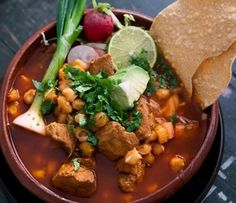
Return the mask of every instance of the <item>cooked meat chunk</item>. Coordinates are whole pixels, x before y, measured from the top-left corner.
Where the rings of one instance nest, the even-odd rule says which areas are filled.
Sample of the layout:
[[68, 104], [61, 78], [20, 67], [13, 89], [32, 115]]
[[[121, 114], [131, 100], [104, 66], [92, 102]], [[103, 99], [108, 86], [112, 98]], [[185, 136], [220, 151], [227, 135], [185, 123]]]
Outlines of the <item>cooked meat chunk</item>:
[[59, 189], [65, 192], [81, 197], [88, 197], [92, 195], [95, 192], [96, 188], [96, 176], [94, 171], [82, 166], [76, 171], [71, 163], [70, 163], [63, 164], [52, 179], [52, 184], [54, 187]]
[[83, 166], [87, 167], [89, 169], [95, 170], [96, 164], [94, 159], [92, 158], [79, 158], [78, 162]]
[[150, 110], [149, 107], [148, 101], [147, 101], [146, 97], [142, 96], [139, 101], [137, 108], [137, 112], [138, 110], [142, 115], [141, 125], [140, 125], [139, 129], [135, 132], [139, 140], [143, 140], [150, 135], [152, 127], [153, 127], [154, 123], [154, 119], [153, 115]]
[[107, 54], [104, 55], [92, 61], [89, 68], [89, 72], [93, 74], [96, 74], [103, 71], [104, 72], [109, 75], [113, 75], [114, 74], [114, 70], [113, 68], [111, 55]]
[[136, 165], [130, 165], [126, 163], [125, 162], [124, 158], [123, 158], [119, 160], [117, 164], [117, 170], [122, 173], [134, 175], [136, 178], [136, 183], [139, 183], [143, 181], [144, 173], [144, 165], [140, 159]]
[[98, 147], [101, 152], [110, 160], [114, 160], [123, 156], [130, 150], [139, 145], [139, 141], [134, 133], [129, 132], [125, 131], [125, 128], [121, 126], [118, 122], [110, 121], [102, 128], [98, 131], [97, 130], [96, 136], [97, 136], [99, 140]]
[[53, 122], [46, 126], [46, 133], [51, 136], [54, 140], [58, 142], [65, 148], [69, 155], [70, 156], [74, 151], [76, 143], [76, 139], [69, 131], [66, 124], [64, 124]]
[[134, 175], [128, 174], [130, 175], [124, 174], [123, 174], [119, 176], [118, 180], [118, 184], [122, 191], [127, 192], [133, 192], [136, 186], [136, 177]]

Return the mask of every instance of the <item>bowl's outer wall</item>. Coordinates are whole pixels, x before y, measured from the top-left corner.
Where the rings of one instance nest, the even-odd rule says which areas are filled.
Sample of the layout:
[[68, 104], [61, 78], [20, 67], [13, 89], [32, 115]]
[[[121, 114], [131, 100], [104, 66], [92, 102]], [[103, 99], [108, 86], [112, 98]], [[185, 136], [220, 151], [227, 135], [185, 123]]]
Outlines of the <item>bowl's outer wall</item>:
[[[55, 22], [51, 22], [32, 35], [20, 49], [15, 56], [8, 67], [6, 73], [5, 73], [0, 96], [1, 106], [0, 114], [1, 112], [0, 121], [1, 128], [0, 130], [1, 134], [0, 139], [1, 148], [6, 159], [11, 169], [20, 182], [30, 191], [43, 200], [49, 202], [74, 202], [64, 198], [53, 192], [34, 179], [24, 166], [20, 159], [16, 150], [12, 139], [8, 130], [8, 122], [6, 110], [6, 100], [7, 94], [13, 83], [17, 74], [16, 73], [20, 70], [21, 66], [39, 45], [41, 41], [41, 32], [44, 32], [47, 38], [55, 37], [56, 33]], [[201, 148], [196, 156], [184, 171], [170, 183], [156, 192], [142, 199], [138, 200], [134, 202], [153, 202], [162, 201], [168, 198], [180, 189], [183, 185], [187, 183], [198, 170], [201, 166], [207, 155], [213, 143], [216, 133], [218, 122], [218, 103], [216, 102], [213, 106], [207, 109], [207, 112], [211, 119], [209, 125], [209, 129], [204, 142]], [[137, 25], [145, 27], [148, 29], [151, 25], [153, 19], [147, 16], [134, 12], [126, 10], [115, 10], [115, 14], [121, 19], [124, 13], [131, 13], [135, 17]]]

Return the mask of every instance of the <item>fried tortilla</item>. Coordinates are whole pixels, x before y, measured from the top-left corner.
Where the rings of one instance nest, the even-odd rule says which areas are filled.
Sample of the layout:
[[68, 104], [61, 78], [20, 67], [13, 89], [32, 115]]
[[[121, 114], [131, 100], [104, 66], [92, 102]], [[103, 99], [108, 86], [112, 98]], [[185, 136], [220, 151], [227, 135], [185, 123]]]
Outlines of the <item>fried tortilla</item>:
[[[193, 87], [192, 86], [192, 80], [194, 75], [204, 60], [211, 57], [218, 56], [229, 49], [229, 48], [236, 40], [236, 0], [178, 0], [169, 6], [156, 16], [150, 29], [150, 33], [165, 58], [170, 64], [184, 85], [190, 97], [192, 96]], [[223, 77], [227, 77], [229, 80], [228, 66], [225, 71], [223, 66], [221, 72]]]
[[227, 87], [231, 78], [231, 68], [234, 60], [236, 56], [236, 41], [227, 51], [218, 56], [209, 58], [207, 59], [202, 63], [193, 77], [194, 97], [198, 102], [200, 105], [201, 109], [204, 109], [214, 103]]

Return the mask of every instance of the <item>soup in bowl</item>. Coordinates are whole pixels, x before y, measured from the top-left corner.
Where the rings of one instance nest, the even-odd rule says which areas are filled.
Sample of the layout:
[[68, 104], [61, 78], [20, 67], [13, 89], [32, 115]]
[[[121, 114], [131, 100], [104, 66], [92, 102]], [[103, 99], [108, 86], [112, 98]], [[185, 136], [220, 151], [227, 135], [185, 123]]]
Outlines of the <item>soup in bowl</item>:
[[[207, 155], [215, 138], [218, 121], [218, 104], [215, 103], [202, 112], [193, 99], [189, 99], [185, 90], [162, 57], [158, 53], [158, 59], [151, 65], [145, 50], [130, 55], [129, 65], [120, 70], [112, 58], [112, 48], [105, 49], [104, 43], [89, 43], [82, 37], [74, 43], [65, 62], [57, 72], [55, 82], [50, 81], [47, 88], [40, 83], [47, 69], [56, 49], [56, 22], [51, 22], [35, 33], [19, 50], [9, 66], [4, 77], [1, 93], [1, 147], [4, 155], [10, 167], [16, 176], [25, 187], [44, 201], [56, 202], [142, 202], [161, 201], [165, 200], [179, 190], [197, 172]], [[16, 118], [27, 111], [32, 103], [36, 93], [41, 91], [45, 93], [41, 109], [46, 124], [44, 136], [26, 129], [14, 124]], [[131, 27], [135, 27], [149, 29], [152, 23], [152, 18], [128, 10], [115, 10], [114, 13], [121, 22], [124, 14], [132, 14], [135, 20]], [[48, 39], [49, 45], [42, 41], [42, 34]], [[127, 87], [135, 89], [130, 92], [125, 92]], [[142, 64], [150, 66], [148, 70]], [[83, 53], [87, 54], [84, 59]]]

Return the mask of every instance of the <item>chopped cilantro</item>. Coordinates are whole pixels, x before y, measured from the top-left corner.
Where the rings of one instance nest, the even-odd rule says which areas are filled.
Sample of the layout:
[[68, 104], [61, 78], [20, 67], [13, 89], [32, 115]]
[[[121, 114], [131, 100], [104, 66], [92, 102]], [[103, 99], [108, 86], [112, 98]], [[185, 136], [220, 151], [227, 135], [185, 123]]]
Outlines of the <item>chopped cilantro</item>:
[[174, 124], [176, 124], [178, 122], [178, 118], [176, 114], [174, 114], [170, 117], [170, 121]]
[[151, 68], [149, 63], [147, 59], [147, 51], [143, 49], [142, 49], [140, 53], [136, 54], [131, 57], [131, 64], [136, 65], [142, 68], [148, 72], [150, 72], [150, 70]]
[[78, 162], [79, 158], [74, 158], [71, 160], [75, 171], [78, 171], [80, 167], [80, 163]]
[[69, 131], [71, 134], [75, 134], [75, 126], [73, 122], [67, 122], [67, 127]]
[[33, 83], [37, 91], [42, 92], [44, 92], [44, 87], [43, 83], [39, 82], [35, 80], [32, 80]]
[[87, 141], [94, 146], [96, 146], [98, 143], [98, 138], [94, 135], [91, 133], [89, 133], [88, 138], [88, 140]]
[[55, 87], [57, 83], [57, 81], [49, 80], [45, 82], [39, 82], [35, 80], [32, 80], [33, 83], [37, 91], [42, 93], [49, 89], [54, 88], [55, 88]]
[[47, 115], [51, 113], [51, 112], [54, 108], [56, 104], [50, 101], [50, 100], [47, 100], [43, 101], [43, 102], [41, 106], [41, 111], [43, 115]]
[[142, 68], [148, 72], [150, 77], [150, 80], [147, 86], [147, 88], [144, 94], [151, 95], [157, 88], [156, 82], [158, 82], [160, 88], [175, 88], [178, 84], [178, 80], [177, 80], [175, 75], [171, 69], [161, 56], [162, 55], [158, 54], [157, 63], [158, 73], [151, 68], [148, 62], [147, 57], [147, 51], [143, 49], [140, 53], [131, 57], [131, 64], [137, 65], [138, 66]]
[[[79, 93], [80, 97], [85, 103], [83, 110], [87, 117], [87, 121], [86, 126], [89, 128], [94, 126], [94, 115], [99, 112], [105, 112], [110, 119], [118, 122], [128, 130], [131, 131], [137, 130], [141, 122], [140, 116], [138, 112], [137, 112], [135, 108], [125, 111], [121, 110], [118, 104], [111, 99], [111, 91], [114, 86], [114, 82], [107, 77], [107, 75], [100, 73], [96, 75], [92, 75], [86, 72], [83, 72], [71, 66], [67, 66], [64, 70], [68, 78], [72, 79], [71, 88]], [[129, 118], [133, 118], [130, 120]]]
[[158, 54], [157, 62], [158, 66], [158, 71], [159, 69], [160, 73], [157, 78], [157, 79], [160, 83], [160, 87], [163, 88], [176, 88], [174, 87], [178, 86], [178, 81], [174, 73], [171, 69], [170, 67], [160, 54]]
[[132, 132], [139, 128], [139, 127], [141, 124], [141, 117], [142, 117], [140, 112], [134, 112], [132, 115], [132, 122], [128, 123], [127, 128], [126, 126], [126, 130], [129, 132]]

